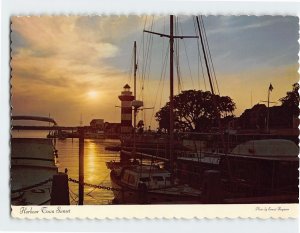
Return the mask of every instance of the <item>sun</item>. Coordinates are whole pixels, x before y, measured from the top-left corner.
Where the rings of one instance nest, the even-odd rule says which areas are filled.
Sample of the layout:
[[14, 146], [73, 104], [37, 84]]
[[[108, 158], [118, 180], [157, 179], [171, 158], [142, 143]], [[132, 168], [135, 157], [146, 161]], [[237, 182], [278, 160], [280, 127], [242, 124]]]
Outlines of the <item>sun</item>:
[[93, 99], [97, 97], [98, 95], [98, 93], [96, 91], [92, 90], [88, 92], [87, 95], [89, 98]]

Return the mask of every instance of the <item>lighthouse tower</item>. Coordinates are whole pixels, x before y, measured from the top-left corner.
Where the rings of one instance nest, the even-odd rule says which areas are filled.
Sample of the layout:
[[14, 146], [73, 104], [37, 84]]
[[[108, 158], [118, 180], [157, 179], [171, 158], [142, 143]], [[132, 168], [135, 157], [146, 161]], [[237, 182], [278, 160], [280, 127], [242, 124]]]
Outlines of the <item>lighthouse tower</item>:
[[124, 89], [119, 96], [119, 98], [121, 101], [121, 133], [122, 135], [127, 134], [131, 134], [133, 129], [132, 124], [132, 101], [134, 100], [134, 96], [133, 96], [131, 91], [130, 90], [130, 86], [127, 84], [123, 87]]

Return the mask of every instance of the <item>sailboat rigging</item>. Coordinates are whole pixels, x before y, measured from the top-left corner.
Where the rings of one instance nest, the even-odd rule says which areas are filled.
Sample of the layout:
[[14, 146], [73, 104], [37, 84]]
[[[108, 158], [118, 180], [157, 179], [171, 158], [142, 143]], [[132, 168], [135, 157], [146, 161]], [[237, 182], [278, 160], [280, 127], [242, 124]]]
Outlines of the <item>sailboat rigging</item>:
[[[217, 151], [214, 145], [206, 151], [201, 151], [201, 143], [198, 151], [196, 147], [196, 158], [191, 152], [187, 157], [176, 158], [174, 146], [174, 69], [174, 43], [175, 39], [193, 38], [200, 38], [200, 39], [212, 97], [216, 96], [216, 93], [220, 94], [208, 44], [202, 17], [195, 17], [194, 26], [198, 28], [198, 34], [196, 31], [196, 36], [189, 36], [179, 35], [174, 33], [174, 16], [170, 15], [170, 34], [166, 34], [145, 30], [143, 32], [169, 38], [170, 73], [169, 119], [168, 152], [169, 158], [151, 155], [148, 155], [151, 159], [159, 158], [170, 165], [169, 170], [157, 165], [143, 164], [142, 156], [148, 156], [145, 154], [140, 153], [141, 157], [139, 163], [127, 163], [117, 167], [113, 167], [111, 173], [111, 181], [114, 188], [114, 194], [116, 203], [146, 204], [170, 204], [179, 203], [183, 204], [202, 203], [231, 203], [237, 201], [229, 198], [235, 197], [237, 193], [231, 193], [230, 186], [237, 186], [237, 181], [234, 176], [234, 168], [232, 169], [231, 165], [239, 164], [241, 166], [254, 164], [256, 166], [264, 166], [269, 163], [271, 168], [275, 171], [275, 162], [281, 166], [281, 161], [290, 161], [288, 167], [297, 173], [295, 162], [296, 161], [295, 152], [298, 148], [290, 142], [282, 139], [278, 140], [254, 140], [241, 144], [229, 152], [228, 141], [225, 143], [225, 129], [221, 129], [221, 115], [219, 111], [216, 118], [220, 131], [214, 134], [208, 132], [205, 136], [213, 136], [221, 139], [222, 150], [216, 142]], [[134, 113], [133, 142], [133, 148], [131, 152], [128, 151], [125, 153], [136, 161], [136, 116], [139, 108], [144, 104], [136, 99], [136, 72], [137, 68], [136, 55], [136, 42], [134, 42], [134, 100], [130, 103]], [[181, 183], [186, 182], [189, 178], [191, 173], [196, 178], [196, 182], [201, 185], [201, 189], [194, 189], [187, 185]], [[268, 152], [276, 144], [280, 145], [280, 149], [290, 148], [286, 155], [279, 150], [279, 154]], [[246, 184], [251, 188], [261, 191], [261, 187], [256, 186], [252, 184], [251, 178]], [[271, 192], [266, 195], [274, 195], [274, 179], [272, 178], [271, 185], [272, 183]], [[222, 196], [222, 192], [223, 185], [227, 185], [230, 190], [226, 189], [226, 195]], [[218, 104], [216, 99], [212, 98], [212, 107], [217, 108]], [[291, 184], [292, 193], [291, 198], [294, 198], [295, 184]], [[251, 203], [257, 199], [248, 198], [245, 202]], [[242, 188], [246, 182], [238, 181]], [[248, 148], [255, 146], [255, 150]], [[196, 169], [200, 163], [200, 170]], [[245, 154], [239, 154], [241, 150]], [[194, 134], [201, 134], [194, 131]], [[181, 178], [180, 183], [177, 178]], [[177, 176], [175, 180], [175, 171]]]
[[174, 160], [175, 162], [174, 155], [174, 66], [173, 62], [174, 58], [174, 39], [194, 38], [198, 38], [198, 36], [185, 36], [181, 35], [181, 36], [174, 35], [174, 15], [170, 15], [170, 34], [168, 35], [150, 31], [146, 30], [144, 30], [144, 32], [153, 34], [158, 35], [162, 37], [166, 37], [169, 38], [169, 43], [170, 63], [170, 95], [169, 100], [170, 98], [169, 107], [169, 112], [170, 110], [169, 119], [169, 155], [171, 172], [173, 173], [174, 171]]
[[[144, 32], [158, 35], [169, 38], [170, 58], [170, 111], [169, 150], [169, 159], [170, 171], [153, 164], [149, 165], [142, 164], [136, 165], [129, 165], [121, 167], [117, 169], [112, 169], [111, 174], [111, 181], [114, 188], [115, 200], [119, 203], [197, 203], [201, 202], [201, 191], [197, 190], [186, 185], [181, 185], [175, 181], [174, 172], [174, 164], [175, 162], [174, 149], [174, 84], [173, 80], [174, 70], [173, 64], [174, 42], [175, 39], [192, 38], [198, 38], [198, 36], [180, 36], [174, 35], [174, 31], [173, 27], [174, 16], [170, 15], [170, 34], [168, 35], [144, 30]], [[132, 105], [134, 113], [133, 146], [132, 156], [136, 160], [136, 116], [138, 108], [142, 106], [142, 101], [136, 100], [136, 55], [134, 57], [134, 100], [132, 101]], [[136, 52], [136, 41], [134, 44], [134, 51]]]

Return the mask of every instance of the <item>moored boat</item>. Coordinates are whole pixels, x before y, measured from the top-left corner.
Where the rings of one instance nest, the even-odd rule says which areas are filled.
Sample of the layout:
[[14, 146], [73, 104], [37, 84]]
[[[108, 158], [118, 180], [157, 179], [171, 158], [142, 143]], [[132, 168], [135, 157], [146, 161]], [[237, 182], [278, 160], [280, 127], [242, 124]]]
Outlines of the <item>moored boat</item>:
[[[50, 205], [51, 199], [52, 179], [54, 175], [58, 174], [58, 169], [56, 165], [57, 150], [55, 148], [52, 139], [46, 138], [12, 138], [11, 141], [11, 205]], [[37, 118], [21, 117], [11, 118], [14, 120], [40, 120]], [[53, 123], [53, 120], [49, 118], [48, 120]], [[48, 121], [45, 117], [42, 121]]]
[[171, 180], [172, 176], [170, 172], [156, 165], [132, 165], [130, 166], [125, 166], [118, 169], [113, 169], [111, 172], [111, 180], [114, 192], [115, 200], [116, 203], [136, 204], [174, 204], [178, 203], [183, 204], [192, 204], [201, 203], [202, 192], [192, 188], [187, 185], [177, 184]]
[[298, 159], [299, 150], [298, 146], [292, 141], [284, 139], [263, 139], [259, 140], [250, 140], [240, 144], [235, 147], [228, 153], [212, 153], [202, 152], [194, 153], [193, 156], [178, 157], [178, 175], [184, 181], [196, 187], [202, 184], [204, 177], [205, 170], [210, 169], [220, 170], [222, 180], [222, 188], [224, 192], [224, 203], [298, 203], [298, 177], [299, 157]]
[[[231, 202], [239, 202], [233, 199], [237, 197], [243, 198], [244, 197], [249, 199], [247, 200], [240, 200], [240, 202], [257, 203], [261, 202], [268, 203], [297, 203], [299, 191], [298, 186], [299, 148], [295, 143], [289, 140], [281, 139], [266, 139], [264, 140], [251, 140], [237, 146], [227, 155], [223, 156], [220, 162], [220, 166], [223, 171], [223, 176], [226, 181], [225, 183], [225, 187], [230, 194], [227, 196], [231, 197]], [[255, 197], [261, 197], [260, 199]]]

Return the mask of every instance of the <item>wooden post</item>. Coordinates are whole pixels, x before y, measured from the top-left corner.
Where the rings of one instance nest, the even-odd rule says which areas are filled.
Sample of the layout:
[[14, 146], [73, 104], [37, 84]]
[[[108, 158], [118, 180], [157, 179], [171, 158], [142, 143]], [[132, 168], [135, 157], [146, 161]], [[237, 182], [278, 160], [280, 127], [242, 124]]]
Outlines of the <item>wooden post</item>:
[[70, 205], [69, 195], [68, 176], [67, 174], [63, 173], [58, 173], [53, 176], [52, 187], [51, 196], [51, 200], [50, 205]]
[[78, 204], [81, 205], [83, 205], [84, 197], [84, 130], [81, 126], [81, 128], [79, 128], [79, 200]]
[[207, 170], [204, 172], [203, 189], [203, 202], [207, 204], [217, 204], [222, 203], [223, 196], [222, 192], [221, 181], [221, 176], [220, 171], [216, 170]]
[[72, 131], [72, 142], [73, 144], [74, 133], [73, 128]]

